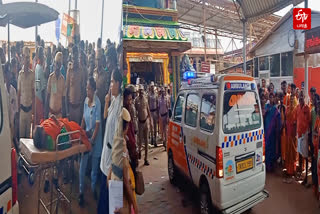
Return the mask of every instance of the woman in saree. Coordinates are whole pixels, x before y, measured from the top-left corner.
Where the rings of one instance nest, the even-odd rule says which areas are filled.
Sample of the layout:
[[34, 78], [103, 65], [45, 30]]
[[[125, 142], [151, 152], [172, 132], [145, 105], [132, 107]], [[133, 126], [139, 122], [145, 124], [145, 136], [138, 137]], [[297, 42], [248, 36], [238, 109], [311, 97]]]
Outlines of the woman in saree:
[[311, 150], [311, 164], [312, 178], [313, 190], [316, 196], [317, 198], [318, 196], [318, 183], [317, 168], [318, 152], [319, 138], [318, 133], [320, 126], [320, 120], [318, 114], [318, 107], [317, 105], [320, 98], [318, 94], [315, 93], [315, 89], [313, 88], [312, 87], [310, 91], [311, 95], [311, 101], [310, 105], [311, 111], [311, 131], [310, 135], [312, 135], [312, 147], [310, 144]]
[[315, 110], [317, 114], [316, 119], [313, 130], [313, 138], [314, 154], [313, 154], [315, 158], [316, 166], [312, 173], [313, 174], [312, 179], [313, 179], [314, 191], [317, 198], [318, 199], [319, 199], [320, 193], [320, 163], [319, 158], [320, 160], [319, 151], [319, 143], [320, 137], [319, 139], [320, 131], [320, 103], [319, 94], [315, 99], [314, 101], [315, 105]]
[[264, 92], [263, 91], [260, 95], [260, 99], [262, 111], [263, 119], [265, 119], [265, 115], [266, 109], [265, 108], [267, 100], [266, 102], [266, 96]]
[[281, 135], [280, 139], [281, 149], [281, 157], [282, 163], [283, 165], [285, 161], [286, 147], [286, 112], [286, 107], [283, 102], [284, 98], [284, 94], [281, 92], [279, 95], [279, 99], [280, 105], [279, 103], [278, 109], [280, 113], [281, 123]]
[[286, 143], [285, 164], [286, 173], [286, 177], [283, 181], [286, 183], [291, 183], [292, 181], [292, 176], [294, 176], [296, 171], [296, 164], [297, 150], [296, 129], [296, 107], [297, 105], [295, 101], [295, 95], [293, 92], [290, 97], [290, 101], [288, 107], [286, 111], [286, 133], [287, 139]]
[[279, 110], [276, 107], [275, 99], [275, 95], [272, 93], [270, 93], [269, 96], [270, 103], [266, 105], [265, 121], [264, 122], [265, 134], [266, 150], [265, 148], [266, 154], [266, 165], [267, 171], [272, 171], [273, 169], [274, 162], [276, 161], [279, 156], [279, 144], [280, 134], [281, 122]]

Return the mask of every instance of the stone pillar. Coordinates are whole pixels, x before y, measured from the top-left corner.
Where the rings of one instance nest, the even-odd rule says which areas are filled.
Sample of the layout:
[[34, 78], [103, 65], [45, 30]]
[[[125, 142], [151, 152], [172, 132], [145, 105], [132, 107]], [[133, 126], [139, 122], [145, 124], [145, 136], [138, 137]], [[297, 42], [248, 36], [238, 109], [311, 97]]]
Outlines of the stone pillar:
[[180, 88], [181, 81], [180, 66], [180, 53], [172, 53], [170, 59], [171, 57], [172, 64], [173, 82], [173, 91], [174, 99], [176, 99], [177, 94]]

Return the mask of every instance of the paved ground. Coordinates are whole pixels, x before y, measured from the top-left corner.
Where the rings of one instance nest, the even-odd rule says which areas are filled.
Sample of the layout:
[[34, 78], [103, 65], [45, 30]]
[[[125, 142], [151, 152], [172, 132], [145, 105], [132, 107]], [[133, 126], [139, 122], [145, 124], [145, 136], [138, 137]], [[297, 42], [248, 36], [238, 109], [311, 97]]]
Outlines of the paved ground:
[[[170, 184], [167, 171], [167, 156], [162, 146], [161, 148], [153, 148], [149, 150], [150, 152], [149, 158], [150, 166], [139, 166], [144, 175], [145, 187], [145, 192], [142, 196], [138, 196], [139, 208], [139, 213], [146, 214], [152, 213], [156, 214], [161, 213], [194, 214], [198, 213], [197, 200], [197, 195], [195, 191], [189, 189], [190, 185], [185, 182], [177, 187]], [[254, 214], [280, 214], [284, 213], [297, 214], [315, 214], [320, 213], [317, 202], [313, 194], [312, 188], [307, 189], [296, 182], [289, 184], [284, 184], [282, 181], [281, 171], [279, 170], [275, 173], [267, 174], [266, 189], [270, 192], [270, 197], [263, 202], [254, 207], [251, 213]], [[141, 160], [139, 164], [144, 164]], [[308, 181], [312, 181], [310, 177]]]
[[[38, 202], [38, 193], [39, 181], [38, 176], [34, 185], [30, 187], [27, 177], [24, 173], [21, 179], [21, 182], [18, 187], [18, 193], [20, 210], [20, 214], [37, 214]], [[90, 181], [88, 177], [86, 177], [86, 186], [85, 201], [85, 205], [83, 208], [79, 207], [78, 202], [79, 186], [78, 175], [75, 175], [76, 179], [72, 182], [72, 186], [73, 190], [71, 197], [72, 204], [71, 205], [71, 213], [78, 214], [92, 214], [97, 212], [97, 203], [94, 199], [93, 194], [90, 189]], [[59, 213], [63, 214], [66, 213], [70, 213], [68, 206], [66, 202], [61, 202], [59, 208]], [[41, 194], [44, 199], [48, 201], [50, 197], [50, 193], [45, 194], [43, 191], [43, 186], [41, 186]], [[69, 196], [70, 184], [61, 187], [66, 191], [67, 196]], [[40, 207], [40, 214], [46, 213], [44, 209]], [[78, 164], [76, 162], [75, 166], [78, 168]], [[55, 213], [55, 208], [53, 208], [53, 213]], [[74, 170], [78, 173], [78, 169]], [[41, 185], [43, 185], [43, 181], [42, 179]]]
[[[162, 147], [154, 148], [152, 147], [149, 151], [149, 158], [150, 166], [139, 166], [144, 175], [145, 187], [145, 192], [142, 196], [138, 196], [139, 210], [141, 214], [162, 214], [166, 213], [175, 214], [197, 214], [198, 212], [196, 191], [191, 188], [189, 183], [183, 182], [177, 187], [170, 184], [167, 172], [167, 156]], [[267, 175], [267, 180], [266, 189], [270, 192], [270, 197], [262, 203], [253, 208], [252, 214], [280, 214], [284, 213], [297, 214], [316, 214], [320, 213], [317, 203], [311, 188], [307, 189], [298, 183], [284, 184], [280, 172]], [[19, 186], [19, 193], [20, 213], [23, 214], [37, 213], [38, 183], [38, 178], [32, 187], [28, 184], [27, 177], [24, 175]], [[73, 183], [72, 206], [72, 213], [81, 214], [87, 214], [96, 213], [96, 208], [97, 204], [93, 197], [92, 193], [89, 186], [90, 182], [88, 177], [86, 178], [87, 190], [85, 197], [86, 203], [84, 208], [80, 208], [77, 203], [78, 189], [78, 179], [77, 176]], [[58, 213], [67, 213], [66, 204], [62, 203]], [[43, 209], [39, 213], [45, 213]], [[50, 195], [46, 193], [46, 198]], [[68, 184], [65, 188], [70, 187]], [[142, 160], [139, 164], [143, 164]]]

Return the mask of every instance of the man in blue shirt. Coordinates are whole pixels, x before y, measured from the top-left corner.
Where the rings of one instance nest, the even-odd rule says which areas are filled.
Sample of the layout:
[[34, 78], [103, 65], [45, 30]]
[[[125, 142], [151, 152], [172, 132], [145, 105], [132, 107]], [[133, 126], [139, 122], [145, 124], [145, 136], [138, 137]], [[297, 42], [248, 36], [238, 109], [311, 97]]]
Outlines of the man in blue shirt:
[[[84, 107], [84, 112], [81, 127], [86, 130], [87, 135], [90, 140], [92, 147], [91, 153], [92, 159], [91, 184], [91, 188], [94, 194], [95, 199], [97, 199], [97, 192], [95, 187], [97, 179], [98, 171], [100, 164], [100, 160], [102, 149], [102, 136], [101, 115], [101, 104], [99, 98], [95, 94], [96, 88], [96, 84], [93, 77], [90, 77], [88, 81], [86, 90], [87, 92], [87, 96], [85, 100]], [[84, 203], [84, 183], [85, 173], [89, 156], [89, 152], [83, 155], [80, 163], [79, 178], [80, 190], [79, 203], [82, 207]]]

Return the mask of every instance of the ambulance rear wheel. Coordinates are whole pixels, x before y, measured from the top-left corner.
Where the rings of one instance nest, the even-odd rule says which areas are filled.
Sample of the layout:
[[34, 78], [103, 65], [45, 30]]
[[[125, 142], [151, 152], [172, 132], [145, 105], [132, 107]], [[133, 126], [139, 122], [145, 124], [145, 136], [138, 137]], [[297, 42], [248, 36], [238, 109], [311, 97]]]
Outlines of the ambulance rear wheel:
[[207, 183], [202, 183], [200, 187], [200, 213], [203, 214], [212, 214], [213, 212], [213, 208], [210, 193], [209, 187]]
[[173, 156], [171, 151], [169, 151], [168, 160], [168, 172], [170, 183], [175, 185], [176, 183], [177, 177], [177, 173], [176, 168], [174, 164]]

